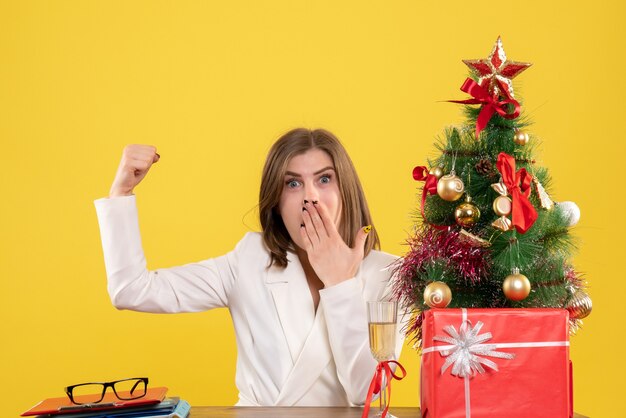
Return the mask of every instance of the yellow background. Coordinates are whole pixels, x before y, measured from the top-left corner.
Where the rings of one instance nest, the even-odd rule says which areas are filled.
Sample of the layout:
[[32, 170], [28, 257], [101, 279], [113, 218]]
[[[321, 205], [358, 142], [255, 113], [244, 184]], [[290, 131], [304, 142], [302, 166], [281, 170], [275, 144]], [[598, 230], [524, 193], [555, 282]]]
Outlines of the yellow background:
[[[624, 104], [625, 99], [623, 2], [518, 1], [514, 2], [450, 1], [284, 1], [1, 1], [0, 6], [0, 209], [1, 385], [3, 416], [15, 416], [43, 397], [62, 396], [62, 387], [74, 383], [144, 375], [197, 405], [229, 405], [237, 401], [234, 384], [235, 340], [227, 310], [168, 316], [116, 311], [109, 302], [93, 200], [107, 194], [125, 143], [156, 144], [162, 158], [137, 190], [144, 246], [151, 268], [175, 265], [226, 253], [249, 229], [258, 230], [255, 208], [262, 165], [269, 146], [281, 133], [295, 126], [325, 127], [340, 136], [359, 170], [385, 251], [401, 254], [417, 197], [411, 169], [435, 154], [433, 143], [445, 126], [462, 121], [460, 107], [441, 100], [466, 98], [459, 88], [468, 72], [460, 60], [486, 57], [499, 34], [510, 59], [535, 63], [515, 80], [527, 113], [535, 121], [531, 132], [543, 140], [539, 162], [552, 170], [554, 199], [577, 201], [583, 217], [573, 232], [581, 241], [575, 264], [588, 278], [595, 309], [581, 333], [572, 339], [571, 355], [575, 365], [575, 410], [596, 417], [625, 416], [623, 404], [624, 286]], [[393, 405], [418, 406], [418, 356], [407, 347], [401, 359], [410, 372], [406, 380], [394, 383]]]

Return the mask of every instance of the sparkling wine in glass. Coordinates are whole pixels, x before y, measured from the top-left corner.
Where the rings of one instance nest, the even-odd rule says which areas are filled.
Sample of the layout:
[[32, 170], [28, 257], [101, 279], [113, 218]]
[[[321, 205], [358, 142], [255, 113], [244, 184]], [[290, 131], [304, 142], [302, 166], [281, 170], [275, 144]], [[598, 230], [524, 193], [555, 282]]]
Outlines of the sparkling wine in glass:
[[[373, 356], [379, 363], [388, 360], [392, 360], [395, 354], [397, 318], [397, 302], [393, 301], [369, 301], [367, 305], [369, 332], [369, 338], [370, 348]], [[379, 411], [375, 417], [380, 417], [387, 406], [386, 391], [386, 376], [383, 371], [382, 376]], [[393, 418], [393, 414], [387, 413], [387, 417]]]

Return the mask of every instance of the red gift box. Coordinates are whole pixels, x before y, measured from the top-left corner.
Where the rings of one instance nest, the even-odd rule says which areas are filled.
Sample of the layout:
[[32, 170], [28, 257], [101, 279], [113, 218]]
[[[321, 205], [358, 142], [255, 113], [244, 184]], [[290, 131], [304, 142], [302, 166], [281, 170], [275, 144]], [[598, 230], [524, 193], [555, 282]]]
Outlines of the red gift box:
[[421, 409], [423, 418], [487, 418], [526, 418], [530, 417], [563, 418], [573, 416], [571, 363], [569, 359], [569, 346], [568, 311], [561, 309], [431, 309], [425, 312], [422, 328], [423, 344], [421, 363]]

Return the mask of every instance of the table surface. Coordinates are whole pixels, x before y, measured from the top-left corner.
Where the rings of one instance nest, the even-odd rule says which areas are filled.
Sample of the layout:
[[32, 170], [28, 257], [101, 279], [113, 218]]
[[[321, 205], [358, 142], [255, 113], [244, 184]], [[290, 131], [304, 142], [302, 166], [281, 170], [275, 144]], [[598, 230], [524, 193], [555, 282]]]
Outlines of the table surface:
[[[325, 417], [338, 418], [361, 418], [362, 408], [338, 407], [252, 407], [198, 406], [191, 409], [190, 418], [321, 418]], [[417, 418], [421, 417], [419, 407], [399, 407], [397, 408], [390, 408], [390, 412], [398, 418]], [[586, 418], [585, 416], [578, 414], [574, 414], [574, 418]], [[370, 414], [372, 417], [377, 410], [377, 408], [372, 408]]]

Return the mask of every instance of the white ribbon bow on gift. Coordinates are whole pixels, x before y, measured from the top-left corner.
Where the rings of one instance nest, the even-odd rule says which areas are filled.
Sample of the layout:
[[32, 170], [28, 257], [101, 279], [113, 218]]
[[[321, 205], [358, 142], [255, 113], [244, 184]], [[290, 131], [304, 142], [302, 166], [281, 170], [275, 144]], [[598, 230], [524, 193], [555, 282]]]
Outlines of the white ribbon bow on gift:
[[451, 375], [467, 378], [486, 371], [483, 365], [496, 371], [499, 371], [496, 363], [482, 356], [507, 359], [512, 359], [516, 356], [511, 353], [498, 352], [496, 344], [482, 344], [492, 338], [492, 334], [489, 332], [478, 335], [484, 324], [479, 320], [474, 328], [469, 320], [464, 320], [457, 333], [455, 326], [449, 325], [444, 327], [444, 331], [451, 336], [435, 336], [432, 340], [446, 342], [454, 347], [444, 349], [439, 352], [442, 356], [447, 358], [441, 369], [442, 374], [452, 365]]

